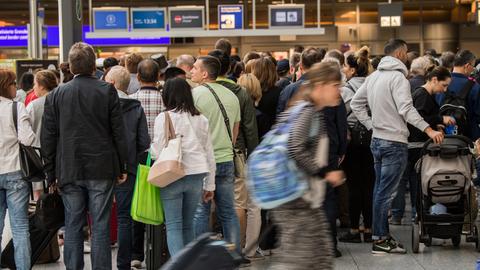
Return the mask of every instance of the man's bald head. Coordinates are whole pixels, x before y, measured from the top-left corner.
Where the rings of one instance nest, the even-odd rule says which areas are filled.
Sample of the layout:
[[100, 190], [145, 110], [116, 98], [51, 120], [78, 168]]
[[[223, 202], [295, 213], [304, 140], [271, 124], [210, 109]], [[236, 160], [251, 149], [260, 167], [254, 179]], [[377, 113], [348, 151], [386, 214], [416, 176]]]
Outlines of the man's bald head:
[[158, 65], [154, 60], [150, 59], [146, 59], [146, 60], [141, 61], [138, 66], [138, 79], [140, 82], [147, 83], [155, 83], [158, 81], [159, 75], [160, 70]]

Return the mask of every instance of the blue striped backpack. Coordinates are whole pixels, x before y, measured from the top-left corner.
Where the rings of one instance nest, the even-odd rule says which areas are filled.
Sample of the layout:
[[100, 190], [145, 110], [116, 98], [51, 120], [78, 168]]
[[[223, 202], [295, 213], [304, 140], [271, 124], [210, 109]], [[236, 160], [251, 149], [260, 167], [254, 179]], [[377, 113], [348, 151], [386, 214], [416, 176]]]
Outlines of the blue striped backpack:
[[249, 156], [247, 170], [247, 184], [253, 200], [257, 205], [263, 209], [271, 209], [296, 199], [302, 196], [308, 187], [307, 179], [303, 172], [299, 170], [294, 160], [290, 159], [288, 155], [288, 143], [289, 133], [295, 121], [302, 110], [308, 103], [302, 102], [289, 110], [289, 114], [284, 121], [277, 123], [275, 127], [265, 135], [261, 143]]

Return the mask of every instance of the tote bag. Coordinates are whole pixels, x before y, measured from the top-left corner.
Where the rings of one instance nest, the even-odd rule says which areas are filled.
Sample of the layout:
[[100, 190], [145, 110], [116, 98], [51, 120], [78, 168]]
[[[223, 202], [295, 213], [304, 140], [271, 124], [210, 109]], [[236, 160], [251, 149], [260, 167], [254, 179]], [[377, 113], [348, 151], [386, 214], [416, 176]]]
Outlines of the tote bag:
[[181, 136], [176, 136], [172, 122], [168, 112], [165, 112], [165, 137], [164, 148], [161, 152], [159, 157], [151, 168], [148, 177], [148, 182], [156, 186], [163, 187], [168, 186], [168, 185], [185, 176], [185, 172], [182, 163], [182, 145]]
[[131, 213], [132, 219], [145, 224], [154, 225], [159, 225], [164, 222], [163, 207], [160, 195], [160, 191], [159, 188], [149, 183], [147, 180], [150, 168], [151, 160], [150, 154], [148, 154], [146, 165], [139, 164], [137, 171], [137, 176], [132, 200]]

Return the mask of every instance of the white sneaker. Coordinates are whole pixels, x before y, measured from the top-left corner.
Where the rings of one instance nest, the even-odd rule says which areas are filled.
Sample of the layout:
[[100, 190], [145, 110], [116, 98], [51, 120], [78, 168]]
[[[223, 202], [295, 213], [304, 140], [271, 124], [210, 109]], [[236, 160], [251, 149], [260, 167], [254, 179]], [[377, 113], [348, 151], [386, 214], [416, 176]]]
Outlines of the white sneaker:
[[245, 256], [251, 261], [256, 261], [263, 260], [265, 259], [265, 255], [264, 255], [262, 250], [259, 248], [258, 248], [253, 256]]

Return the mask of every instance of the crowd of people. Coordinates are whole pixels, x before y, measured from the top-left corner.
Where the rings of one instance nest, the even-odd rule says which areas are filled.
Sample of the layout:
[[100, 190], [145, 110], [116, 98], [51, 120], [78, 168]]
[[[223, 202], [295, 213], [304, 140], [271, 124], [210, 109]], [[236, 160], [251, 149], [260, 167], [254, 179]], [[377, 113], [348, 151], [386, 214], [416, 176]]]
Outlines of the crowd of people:
[[[133, 221], [130, 212], [138, 164], [144, 164], [149, 153], [154, 161], [158, 159], [168, 140], [167, 120], [171, 122], [176, 134], [182, 137], [181, 153], [185, 176], [160, 190], [164, 213], [169, 254], [174, 256], [197, 237], [206, 232], [216, 231], [242, 255], [243, 267], [268, 255], [259, 246], [259, 237], [268, 219], [278, 228], [276, 254], [270, 269], [333, 269], [334, 258], [342, 255], [336, 247], [337, 240], [351, 243], [372, 242], [372, 253], [406, 253], [406, 249], [390, 234], [389, 225], [405, 223], [405, 194], [409, 189], [414, 219], [418, 177], [414, 170], [422, 145], [429, 139], [441, 144], [447, 130], [453, 127], [474, 141], [480, 137], [480, 86], [477, 73], [478, 60], [468, 49], [438, 54], [430, 49], [423, 56], [409, 50], [406, 41], [393, 39], [386, 43], [383, 57], [372, 57], [368, 47], [346, 52], [297, 46], [290, 59], [275, 59], [270, 52], [248, 52], [243, 58], [232, 54], [232, 45], [227, 39], [219, 39], [207, 56], [182, 55], [170, 60], [160, 54], [145, 58], [135, 52], [119, 59], [110, 57], [99, 62], [92, 46], [79, 42], [70, 49], [68, 63], [62, 63], [59, 70], [40, 70], [24, 73], [18, 81], [12, 71], [0, 69], [0, 126], [0, 223], [2, 228], [7, 207], [9, 211], [17, 269], [31, 269], [28, 220], [29, 188], [20, 171], [19, 144], [41, 148], [47, 183], [59, 187], [65, 208], [64, 262], [67, 269], [83, 269], [86, 213], [91, 217], [91, 261], [93, 269], [112, 269], [110, 230], [110, 219], [113, 201], [116, 205], [118, 225], [117, 269], [143, 268], [145, 258], [145, 224]], [[268, 211], [258, 208], [247, 187], [246, 162], [267, 133], [301, 101], [306, 103], [289, 132], [288, 155], [309, 180], [309, 190], [300, 198]], [[466, 91], [466, 123], [440, 112], [440, 108], [452, 96]], [[43, 184], [33, 183], [34, 200], [43, 192]], [[11, 106], [16, 106], [18, 113], [18, 129], [14, 123]], [[341, 227], [350, 229], [345, 233], [337, 236], [337, 218]]]

